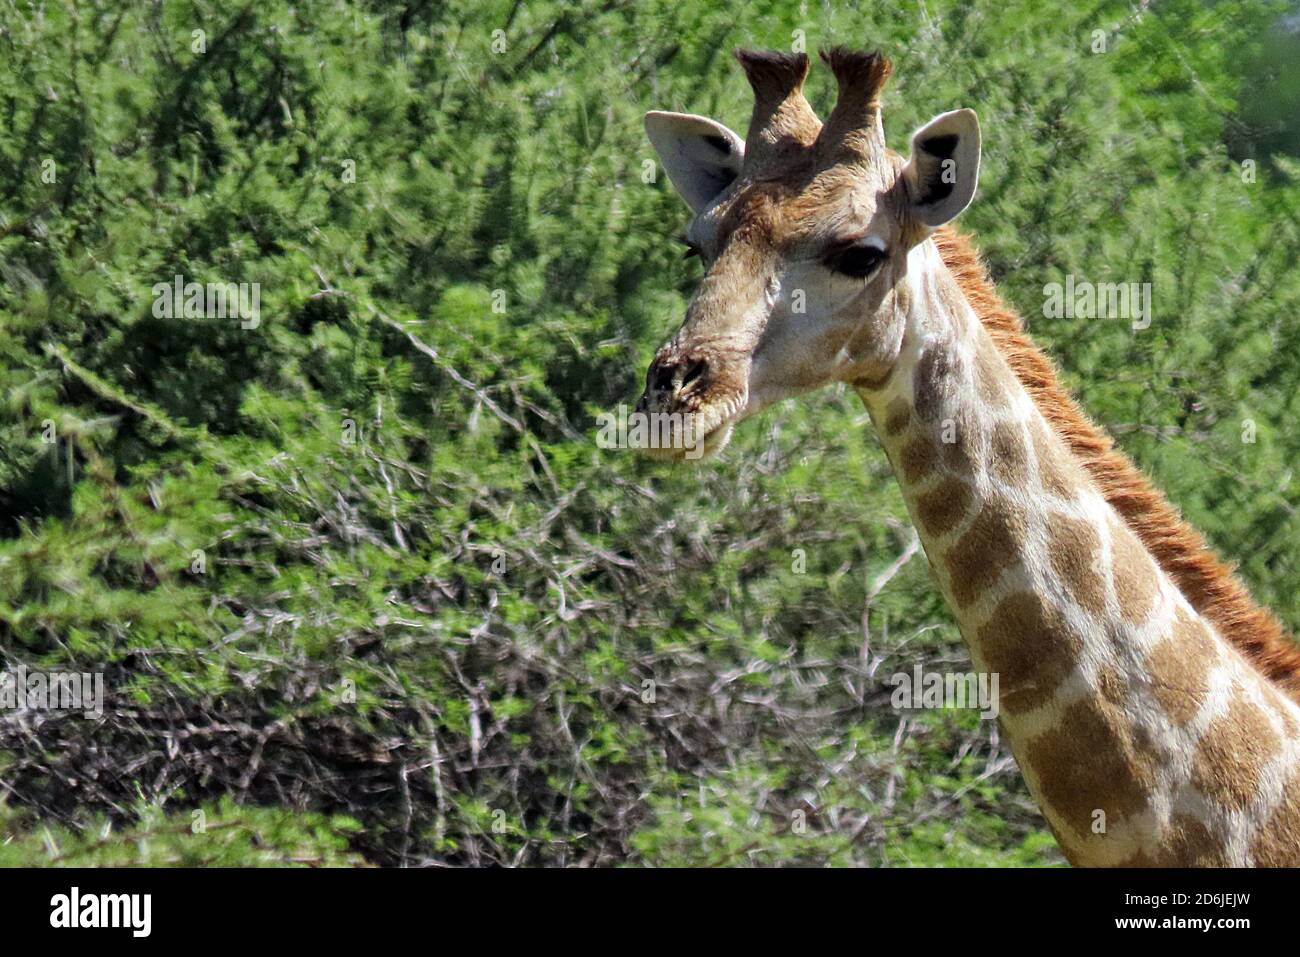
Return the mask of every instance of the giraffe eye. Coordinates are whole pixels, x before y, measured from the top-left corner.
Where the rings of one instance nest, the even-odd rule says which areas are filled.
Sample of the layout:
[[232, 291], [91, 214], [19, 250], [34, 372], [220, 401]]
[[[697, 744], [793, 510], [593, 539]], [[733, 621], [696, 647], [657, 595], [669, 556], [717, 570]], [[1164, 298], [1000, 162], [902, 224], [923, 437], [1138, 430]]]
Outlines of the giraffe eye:
[[682, 258], [687, 259], [694, 257], [698, 257], [702, 258], [700, 250], [696, 245], [689, 240], [685, 239], [680, 240], [686, 248], [686, 250]]
[[829, 268], [846, 275], [858, 278], [864, 278], [872, 273], [886, 258], [886, 252], [876, 245], [859, 241], [834, 251], [826, 258], [825, 263]]

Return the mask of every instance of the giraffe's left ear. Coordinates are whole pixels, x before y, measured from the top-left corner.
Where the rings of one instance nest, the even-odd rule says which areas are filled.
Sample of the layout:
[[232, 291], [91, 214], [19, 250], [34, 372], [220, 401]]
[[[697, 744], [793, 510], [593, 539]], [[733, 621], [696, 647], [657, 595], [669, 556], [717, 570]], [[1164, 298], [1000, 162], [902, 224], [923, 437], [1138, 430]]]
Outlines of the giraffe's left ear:
[[703, 116], [659, 111], [646, 113], [644, 121], [646, 132], [673, 186], [695, 213], [702, 212], [739, 174], [745, 153], [745, 143], [740, 137], [722, 124]]
[[981, 150], [981, 138], [977, 116], [973, 110], [962, 109], [941, 114], [914, 133], [911, 143], [912, 151], [902, 174], [910, 206], [917, 219], [926, 226], [936, 228], [952, 220], [966, 208], [973, 198], [978, 180]]

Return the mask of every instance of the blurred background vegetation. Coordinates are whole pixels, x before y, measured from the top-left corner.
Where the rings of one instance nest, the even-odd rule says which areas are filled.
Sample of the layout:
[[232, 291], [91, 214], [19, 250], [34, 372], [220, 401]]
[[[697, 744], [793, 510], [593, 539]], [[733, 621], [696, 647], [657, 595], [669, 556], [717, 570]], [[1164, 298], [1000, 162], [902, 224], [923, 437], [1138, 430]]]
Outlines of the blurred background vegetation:
[[[1086, 404], [1293, 628], [1300, 625], [1300, 527], [1291, 480], [1300, 440], [1298, 30], [1293, 3], [1192, 0], [1045, 5], [1033, 0], [903, 3], [442, 0], [380, 3], [0, 2], [0, 664], [106, 673], [104, 717], [0, 712], [0, 863], [1008, 865], [1062, 861], [994, 725], [967, 711], [895, 712], [886, 677], [913, 667], [966, 671], [970, 662], [914, 548], [905, 510], [856, 398], [838, 389], [777, 408], [745, 426], [720, 461], [680, 470], [595, 446], [596, 414], [635, 401], [650, 354], [679, 321], [700, 269], [672, 240], [688, 217], [663, 175], [647, 183], [641, 114], [652, 107], [710, 114], [745, 134], [750, 96], [728, 52], [736, 46], [881, 47], [896, 61], [884, 121], [895, 149], [933, 113], [970, 105], [986, 130], [981, 192], [965, 217], [1000, 285]], [[1153, 324], [1137, 334], [1122, 320], [1042, 319], [1044, 284], [1076, 280], [1153, 283]], [[262, 321], [153, 318], [151, 288], [179, 273], [196, 282], [259, 282]], [[809, 98], [825, 111], [834, 84], [815, 69]]]

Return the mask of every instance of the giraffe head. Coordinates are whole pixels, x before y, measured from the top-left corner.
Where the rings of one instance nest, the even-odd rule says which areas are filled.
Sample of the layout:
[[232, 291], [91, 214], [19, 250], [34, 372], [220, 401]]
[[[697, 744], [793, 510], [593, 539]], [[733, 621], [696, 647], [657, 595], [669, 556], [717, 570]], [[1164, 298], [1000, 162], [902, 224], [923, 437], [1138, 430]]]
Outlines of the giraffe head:
[[887, 376], [899, 354], [909, 299], [935, 258], [909, 256], [934, 230], [955, 217], [971, 202], [979, 173], [980, 132], [974, 111], [958, 110], [939, 115], [913, 134], [911, 156], [904, 160], [886, 149], [880, 113], [880, 93], [890, 73], [890, 62], [880, 55], [834, 49], [821, 55], [838, 80], [838, 100], [823, 126], [801, 91], [810, 64], [806, 55], [740, 51], [737, 55], [753, 90], [755, 102], [747, 141], [716, 121], [696, 115], [652, 111], [645, 118], [646, 131], [672, 183], [695, 215], [686, 232], [687, 245], [701, 257], [707, 271], [688, 307], [684, 323], [651, 362], [638, 412], [689, 415], [690, 428], [660, 456], [683, 459], [702, 437], [706, 455], [723, 447], [736, 423], [775, 402], [838, 381], [861, 384]]

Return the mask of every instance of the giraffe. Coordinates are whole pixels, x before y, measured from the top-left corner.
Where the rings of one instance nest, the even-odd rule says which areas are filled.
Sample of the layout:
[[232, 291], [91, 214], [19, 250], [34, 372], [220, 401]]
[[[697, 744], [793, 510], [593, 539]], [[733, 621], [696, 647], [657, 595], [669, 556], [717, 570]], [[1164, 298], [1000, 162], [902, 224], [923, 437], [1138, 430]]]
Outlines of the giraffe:
[[[914, 133], [906, 159], [886, 149], [879, 97], [892, 69], [883, 55], [836, 48], [821, 54], [839, 86], [836, 103], [823, 125], [801, 93], [810, 64], [806, 55], [737, 50], [755, 99], [747, 139], [704, 116], [656, 111], [645, 115], [646, 132], [670, 180], [693, 213], [685, 242], [706, 268], [678, 332], [663, 345], [649, 367], [638, 412], [688, 416], [709, 457], [725, 446], [736, 423], [783, 399], [841, 381], [858, 392], [898, 481], [930, 566], [977, 669], [1000, 675], [1000, 722], [1031, 792], [1070, 863], [1093, 866], [1298, 866], [1300, 857], [1300, 651], [1169, 504], [1078, 408], [995, 290], [972, 246], [950, 223], [974, 199], [982, 139], [977, 115], [968, 108], [942, 113]], [[660, 458], [687, 459], [681, 447], [655, 451]]]

